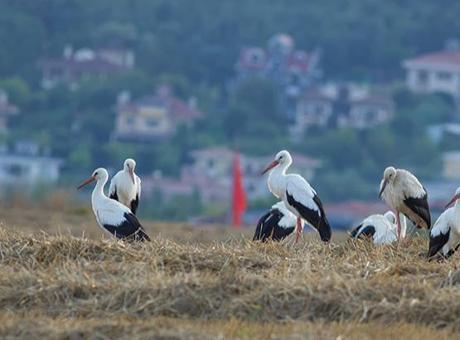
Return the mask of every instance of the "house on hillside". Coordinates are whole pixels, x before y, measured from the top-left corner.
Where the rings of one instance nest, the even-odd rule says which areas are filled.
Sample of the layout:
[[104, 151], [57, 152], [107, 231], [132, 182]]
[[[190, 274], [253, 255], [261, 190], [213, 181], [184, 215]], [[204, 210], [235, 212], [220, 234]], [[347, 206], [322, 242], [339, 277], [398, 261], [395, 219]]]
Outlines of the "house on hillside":
[[297, 101], [296, 115], [296, 121], [292, 130], [293, 134], [300, 134], [312, 127], [350, 127], [356, 129], [366, 129], [386, 122], [392, 118], [394, 111], [394, 104], [391, 96], [383, 91], [379, 91], [366, 86], [361, 86], [353, 84], [328, 84], [328, 85], [312, 87], [306, 91]]
[[0, 89], [0, 134], [6, 134], [8, 131], [8, 122], [11, 116], [13, 116], [19, 113], [19, 109], [16, 106], [9, 102], [8, 95], [4, 90]]
[[403, 61], [403, 66], [406, 72], [406, 84], [409, 89], [417, 93], [427, 93], [440, 92], [448, 94], [456, 98], [460, 98], [460, 49], [454, 44], [443, 50], [419, 55]]
[[39, 67], [42, 73], [41, 85], [45, 89], [50, 89], [58, 85], [66, 85], [73, 89], [77, 87], [80, 80], [86, 76], [99, 76], [104, 77], [122, 73], [134, 68], [135, 58], [134, 52], [128, 49], [107, 49], [101, 48], [97, 49], [83, 48], [74, 51], [71, 46], [66, 46], [62, 56], [57, 58], [46, 58], [39, 62]]
[[60, 175], [60, 169], [63, 163], [62, 160], [49, 156], [47, 152], [42, 152], [36, 143], [27, 141], [21, 141], [16, 144], [12, 150], [4, 149], [0, 150], [0, 185], [15, 187], [20, 187], [22, 191], [25, 187], [30, 189], [39, 184], [44, 184], [49, 185], [57, 182]]
[[186, 102], [174, 96], [169, 86], [160, 86], [155, 94], [131, 100], [129, 93], [124, 92], [119, 95], [117, 100], [116, 113], [115, 129], [113, 133], [113, 137], [118, 140], [138, 142], [149, 142], [168, 137], [174, 134], [178, 126], [183, 125], [192, 126], [195, 120], [203, 116], [197, 107], [197, 102], [196, 98], [192, 97]]
[[460, 151], [450, 151], [448, 152], [444, 152], [442, 156], [442, 174], [444, 179], [451, 180], [459, 180], [460, 178]]
[[310, 52], [295, 49], [295, 44], [293, 38], [286, 34], [276, 34], [269, 40], [266, 48], [258, 46], [248, 46], [241, 49], [239, 58], [236, 64], [236, 86], [248, 79], [255, 77], [262, 77], [271, 80], [280, 90], [283, 107], [288, 117], [292, 119], [295, 111], [295, 102], [299, 95], [308, 87], [318, 79], [321, 73], [319, 69], [319, 65], [320, 54], [318, 49]]
[[[204, 204], [231, 204], [232, 166], [235, 155], [234, 151], [226, 147], [217, 146], [194, 151], [190, 156], [192, 160], [191, 164], [183, 166], [179, 179], [166, 178], [158, 174], [149, 178], [143, 178], [143, 192], [159, 192], [167, 200], [177, 196], [190, 196], [194, 193], [198, 193]], [[265, 178], [259, 174], [273, 157], [273, 155], [261, 156], [252, 156], [241, 154], [240, 159], [244, 185], [248, 199], [252, 200], [270, 197]], [[308, 179], [312, 178], [317, 170], [321, 165], [320, 161], [301, 154], [293, 154], [294, 161], [292, 171], [299, 173]]]

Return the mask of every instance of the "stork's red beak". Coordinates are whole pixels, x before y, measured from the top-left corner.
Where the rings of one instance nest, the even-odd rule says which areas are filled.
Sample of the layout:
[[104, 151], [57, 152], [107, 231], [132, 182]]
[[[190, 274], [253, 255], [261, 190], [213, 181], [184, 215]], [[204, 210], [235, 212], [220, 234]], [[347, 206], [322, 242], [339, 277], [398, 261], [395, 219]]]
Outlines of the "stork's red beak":
[[460, 199], [460, 195], [454, 195], [450, 202], [444, 207], [447, 208], [451, 206], [453, 204], [459, 199]]
[[90, 177], [78, 186], [77, 189], [78, 190], [91, 183], [97, 179], [94, 177]]
[[275, 160], [271, 163], [263, 170], [262, 175], [264, 174], [278, 165], [280, 163], [276, 160]]
[[135, 182], [134, 170], [131, 168], [129, 168], [129, 174], [133, 182], [133, 184], [137, 184]]

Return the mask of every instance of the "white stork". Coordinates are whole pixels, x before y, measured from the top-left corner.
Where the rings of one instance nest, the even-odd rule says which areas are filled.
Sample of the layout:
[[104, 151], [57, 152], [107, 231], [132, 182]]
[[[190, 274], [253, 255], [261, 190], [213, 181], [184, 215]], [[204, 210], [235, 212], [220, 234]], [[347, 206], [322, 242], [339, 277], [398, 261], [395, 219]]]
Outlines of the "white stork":
[[[376, 245], [390, 244], [397, 240], [397, 236], [396, 215], [391, 211], [387, 211], [384, 215], [378, 214], [371, 215], [362, 221], [363, 222], [351, 231], [351, 237], [356, 238], [368, 237], [372, 239], [373, 243]], [[401, 238], [405, 237], [407, 228], [405, 215], [402, 217], [401, 234]]]
[[135, 173], [136, 162], [132, 158], [127, 158], [124, 163], [123, 170], [120, 170], [112, 179], [109, 188], [109, 197], [121, 203], [131, 209], [131, 213], [135, 214], [138, 208], [140, 195], [141, 191], [141, 180]]
[[277, 198], [282, 199], [288, 209], [297, 217], [296, 230], [296, 243], [302, 233], [302, 219], [318, 230], [322, 241], [327, 242], [331, 239], [331, 228], [327, 220], [321, 201], [316, 192], [304, 178], [297, 174], [286, 174], [287, 170], [292, 163], [292, 157], [288, 151], [282, 150], [276, 155], [274, 161], [269, 164], [262, 173], [270, 172], [267, 183], [270, 191]]
[[270, 210], [259, 219], [253, 239], [253, 241], [262, 240], [260, 241], [265, 242], [270, 238], [275, 241], [281, 241], [293, 232], [296, 226], [296, 216], [287, 209], [283, 201], [280, 201], [272, 206]]
[[136, 217], [131, 211], [131, 210], [119, 202], [109, 198], [104, 193], [104, 188], [108, 178], [108, 174], [105, 168], [98, 168], [93, 172], [92, 176], [83, 182], [78, 188], [79, 189], [92, 182], [97, 181], [91, 197], [93, 211], [100, 227], [114, 236], [120, 239], [143, 241], [150, 241], [150, 239]]
[[397, 231], [398, 241], [401, 237], [401, 230], [400, 213], [404, 214], [411, 221], [419, 228], [425, 228], [429, 229], [431, 226], [431, 220], [426, 190], [415, 176], [407, 170], [401, 169], [396, 169], [393, 167], [387, 167], [384, 172], [380, 187], [379, 197], [381, 198], [395, 211], [397, 223]]
[[[442, 255], [446, 258], [450, 257], [457, 249], [460, 244], [460, 206], [459, 202], [460, 196], [460, 186], [456, 191], [451, 201], [446, 206], [447, 210], [444, 211], [439, 217], [431, 230], [430, 234], [429, 249], [427, 254], [428, 258], [432, 257], [440, 251], [442, 251]], [[454, 203], [456, 204], [452, 207], [448, 208], [448, 207]]]

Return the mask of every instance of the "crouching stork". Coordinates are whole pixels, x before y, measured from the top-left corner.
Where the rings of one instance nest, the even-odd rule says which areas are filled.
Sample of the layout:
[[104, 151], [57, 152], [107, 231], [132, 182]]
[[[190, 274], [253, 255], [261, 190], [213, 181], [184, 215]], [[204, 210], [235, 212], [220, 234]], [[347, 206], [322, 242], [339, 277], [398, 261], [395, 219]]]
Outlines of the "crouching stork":
[[117, 238], [132, 241], [150, 241], [149, 237], [134, 214], [132, 213], [130, 209], [117, 201], [109, 198], [104, 193], [104, 188], [108, 178], [108, 174], [105, 168], [98, 168], [93, 172], [92, 176], [83, 182], [78, 188], [79, 189], [95, 181], [97, 182], [91, 196], [92, 208], [99, 226], [104, 230]]
[[287, 209], [283, 201], [280, 201], [271, 207], [271, 209], [259, 219], [253, 239], [253, 241], [260, 241], [265, 242], [269, 239], [276, 241], [281, 241], [292, 233], [296, 226], [296, 216]]
[[[369, 238], [376, 245], [390, 244], [397, 240], [397, 236], [396, 217], [393, 212], [389, 211], [383, 215], [379, 214], [374, 214], [369, 216], [359, 225], [351, 231], [350, 236], [353, 238]], [[406, 220], [403, 215], [401, 230], [401, 238], [404, 238], [406, 234]]]

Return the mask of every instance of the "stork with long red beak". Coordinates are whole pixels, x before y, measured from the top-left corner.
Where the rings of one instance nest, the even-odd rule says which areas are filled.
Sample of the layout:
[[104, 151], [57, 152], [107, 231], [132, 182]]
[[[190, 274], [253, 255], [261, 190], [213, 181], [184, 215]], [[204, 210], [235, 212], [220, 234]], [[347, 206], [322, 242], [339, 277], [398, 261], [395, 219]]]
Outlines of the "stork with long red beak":
[[79, 189], [95, 181], [97, 182], [91, 196], [92, 208], [98, 224], [103, 230], [120, 239], [143, 241], [150, 241], [150, 239], [136, 217], [129, 208], [118, 202], [107, 197], [104, 193], [104, 188], [108, 178], [108, 174], [105, 168], [98, 168], [93, 172], [92, 176], [83, 182], [78, 188]]
[[397, 232], [398, 240], [401, 240], [401, 231], [400, 212], [410, 220], [419, 228], [424, 228], [429, 229], [431, 226], [431, 219], [428, 202], [428, 198], [426, 190], [415, 176], [407, 170], [401, 169], [396, 169], [393, 167], [387, 167], [384, 172], [380, 187], [379, 197], [383, 199], [395, 212], [397, 223]]
[[288, 151], [284, 150], [278, 153], [275, 158], [264, 170], [263, 174], [270, 172], [267, 183], [270, 191], [277, 198], [282, 199], [288, 209], [297, 217], [296, 230], [296, 243], [300, 237], [302, 230], [302, 219], [318, 230], [322, 241], [327, 242], [331, 239], [332, 230], [329, 224], [321, 201], [316, 192], [304, 178], [297, 174], [287, 174], [286, 171], [292, 163], [292, 157]]
[[[449, 257], [456, 251], [460, 244], [460, 205], [459, 201], [460, 197], [460, 188], [459, 186], [450, 202], [446, 205], [446, 209], [439, 217], [431, 230], [430, 235], [429, 248], [427, 256], [430, 258], [437, 254], [440, 250], [445, 259]], [[453, 203], [454, 207], [450, 207]]]
[[129, 158], [125, 160], [123, 170], [121, 170], [112, 178], [109, 189], [109, 196], [110, 198], [118, 201], [126, 206], [131, 209], [132, 214], [136, 214], [139, 205], [139, 201], [141, 190], [141, 180], [135, 173], [136, 162], [133, 159]]

